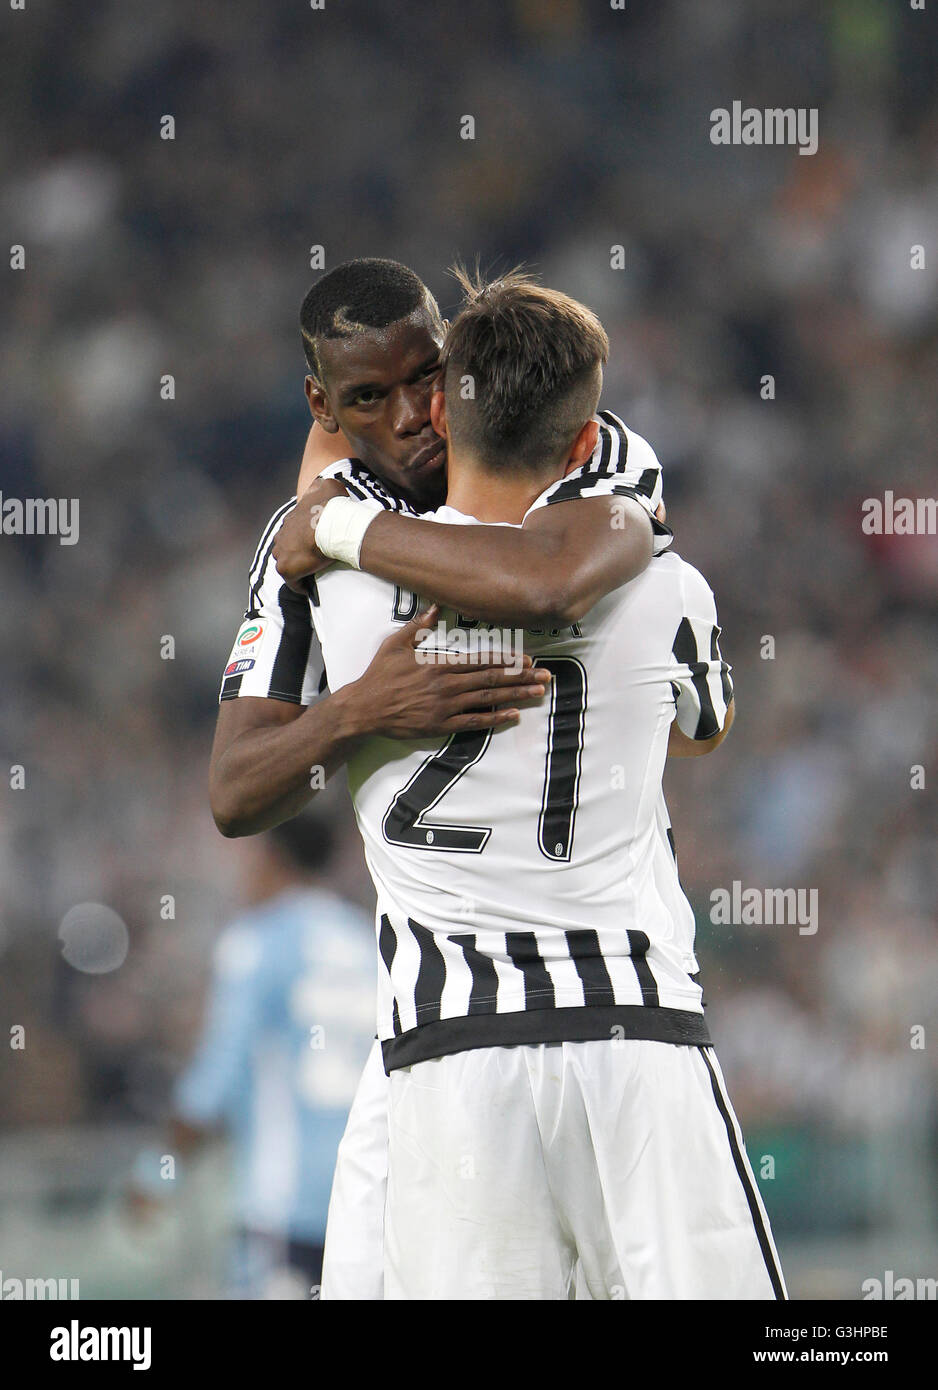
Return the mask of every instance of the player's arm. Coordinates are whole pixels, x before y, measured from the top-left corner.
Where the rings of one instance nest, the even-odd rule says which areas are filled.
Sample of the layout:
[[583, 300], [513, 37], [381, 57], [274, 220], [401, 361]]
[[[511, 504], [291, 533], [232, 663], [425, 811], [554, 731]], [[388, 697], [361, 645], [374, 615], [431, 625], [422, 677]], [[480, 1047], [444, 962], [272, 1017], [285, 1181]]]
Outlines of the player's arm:
[[314, 422], [309, 432], [304, 450], [297, 487], [297, 496], [301, 497], [323, 470], [331, 464], [348, 458], [352, 451], [344, 434], [340, 430], [330, 434], [321, 426]]
[[[567, 471], [575, 476], [546, 490], [528, 511], [522, 528], [442, 526], [393, 513], [377, 516], [356, 558], [362, 569], [418, 592], [428, 594], [472, 617], [528, 626], [562, 626], [578, 618], [606, 593], [642, 572], [651, 555], [649, 511], [655, 510], [655, 550], [666, 547], [670, 536], [664, 523], [660, 466], [651, 446], [608, 410], [584, 428], [573, 447]], [[339, 481], [319, 478], [303, 495], [309, 474], [304, 466], [298, 486], [299, 504], [276, 537], [274, 553], [281, 576], [290, 587], [302, 592], [302, 580], [329, 562], [315, 547], [314, 531], [326, 502], [341, 495]]]
[[[374, 515], [364, 534], [358, 560], [361, 569], [416, 593], [426, 594], [469, 617], [519, 626], [564, 626], [583, 616], [602, 596], [639, 575], [650, 561], [653, 545], [651, 520], [643, 505], [628, 497], [600, 496], [572, 500], [530, 511], [522, 527], [446, 525], [383, 511]], [[318, 479], [302, 498], [276, 537], [273, 553], [281, 576], [293, 589], [300, 589], [303, 578], [325, 563], [315, 546], [314, 532], [326, 503], [345, 492], [338, 480]]]
[[735, 717], [735, 702], [731, 668], [722, 655], [720, 645], [721, 629], [718, 622], [714, 596], [703, 576], [691, 566], [684, 564], [681, 575], [682, 615], [675, 631], [672, 648], [671, 686], [674, 697], [674, 718], [669, 731], [668, 757], [694, 757], [706, 755], [721, 745], [732, 727]]
[[669, 731], [668, 756], [673, 758], [696, 757], [705, 755], [715, 750], [724, 741], [732, 726], [735, 718], [735, 699], [731, 697], [726, 710], [723, 727], [709, 738], [696, 739], [684, 733], [676, 720], [672, 723]]
[[534, 670], [526, 656], [520, 668], [509, 653], [497, 660], [473, 661], [469, 656], [444, 664], [418, 661], [414, 653], [424, 629], [436, 622], [438, 610], [430, 608], [384, 640], [362, 678], [306, 707], [295, 699], [242, 696], [221, 701], [210, 765], [210, 803], [215, 822], [223, 836], [234, 837], [258, 833], [298, 814], [321, 787], [369, 736], [405, 739], [443, 736], [460, 731], [494, 728], [517, 721], [519, 708], [543, 696], [550, 678], [548, 671]]
[[383, 512], [366, 530], [360, 556], [361, 568], [381, 578], [391, 580], [418, 594], [426, 594], [472, 618], [524, 626], [566, 626], [583, 616], [605, 594], [636, 577], [645, 569], [652, 556], [652, 529], [647, 511], [631, 498], [599, 497], [575, 500], [533, 511], [520, 529], [495, 526], [451, 526]]
[[219, 707], [209, 771], [210, 805], [215, 822], [222, 835], [233, 837], [259, 833], [297, 815], [326, 780], [345, 762], [368, 734], [368, 713], [357, 704], [354, 690], [350, 687], [309, 707], [269, 698], [245, 697], [223, 702]]

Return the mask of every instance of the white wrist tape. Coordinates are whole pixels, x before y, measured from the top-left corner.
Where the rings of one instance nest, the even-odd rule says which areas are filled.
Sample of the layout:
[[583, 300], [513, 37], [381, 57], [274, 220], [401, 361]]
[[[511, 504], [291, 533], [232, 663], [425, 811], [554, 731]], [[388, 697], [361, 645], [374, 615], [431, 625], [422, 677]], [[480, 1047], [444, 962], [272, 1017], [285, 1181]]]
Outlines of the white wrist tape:
[[333, 497], [327, 502], [322, 510], [315, 529], [315, 545], [323, 555], [359, 570], [359, 557], [365, 533], [376, 514], [384, 509], [376, 502], [365, 502], [346, 497]]

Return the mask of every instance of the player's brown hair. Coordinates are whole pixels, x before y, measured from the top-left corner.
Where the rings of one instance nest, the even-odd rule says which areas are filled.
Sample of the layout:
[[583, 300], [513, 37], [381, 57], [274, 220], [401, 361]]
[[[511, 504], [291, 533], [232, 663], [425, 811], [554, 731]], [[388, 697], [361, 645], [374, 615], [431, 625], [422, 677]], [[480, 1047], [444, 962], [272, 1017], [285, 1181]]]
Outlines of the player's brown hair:
[[531, 276], [518, 269], [489, 281], [457, 264], [452, 271], [464, 291], [465, 301], [448, 330], [442, 355], [445, 378], [447, 419], [454, 446], [465, 445], [485, 466], [497, 472], [512, 468], [541, 473], [564, 459], [578, 433], [597, 407], [602, 379], [601, 368], [608, 358], [608, 338], [597, 316], [585, 306], [566, 295], [538, 284]]

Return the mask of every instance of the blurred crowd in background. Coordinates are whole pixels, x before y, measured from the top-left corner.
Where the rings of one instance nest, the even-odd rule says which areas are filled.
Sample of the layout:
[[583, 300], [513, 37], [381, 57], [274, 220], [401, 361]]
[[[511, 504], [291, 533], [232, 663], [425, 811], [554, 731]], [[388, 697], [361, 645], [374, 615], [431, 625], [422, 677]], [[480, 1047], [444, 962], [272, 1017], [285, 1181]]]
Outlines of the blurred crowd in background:
[[[864, 498], [938, 496], [938, 101], [935, 15], [883, 0], [633, 1], [622, 12], [599, 0], [486, 0], [439, 6], [376, 0], [310, 6], [93, 0], [77, 12], [8, 14], [0, 205], [7, 243], [25, 246], [26, 270], [7, 273], [0, 337], [0, 484], [4, 496], [79, 498], [80, 541], [0, 535], [0, 588], [9, 633], [0, 701], [0, 769], [22, 765], [26, 784], [0, 796], [0, 1031], [24, 1025], [26, 1049], [0, 1049], [0, 1217], [23, 1164], [23, 1136], [145, 1131], [161, 1122], [199, 1023], [212, 942], [241, 904], [243, 848], [216, 833], [205, 786], [218, 682], [247, 597], [247, 568], [265, 519], [292, 491], [308, 425], [297, 318], [317, 246], [327, 269], [354, 255], [388, 255], [412, 265], [451, 310], [457, 295], [444, 270], [455, 256], [505, 266], [521, 261], [600, 312], [613, 344], [603, 401], [655, 446], [676, 547], [714, 587], [739, 699], [736, 729], [716, 758], [672, 766], [665, 779], [683, 884], [694, 906], [710, 1024], [785, 1261], [818, 1240], [932, 1242], [938, 1222], [938, 924], [938, 600], [938, 537], [863, 534]], [[819, 151], [712, 145], [710, 111], [742, 105], [818, 108]], [[742, 886], [818, 889], [818, 928], [713, 925], [711, 891]], [[103, 927], [84, 964], [70, 964], [59, 930], [67, 911], [88, 901], [108, 905], [127, 926], [126, 954]], [[372, 893], [343, 789], [331, 798], [341, 842], [329, 884], [367, 909]], [[805, 1258], [793, 1292], [826, 1292], [824, 1269]], [[856, 1297], [864, 1267], [831, 1275], [830, 1291]]]

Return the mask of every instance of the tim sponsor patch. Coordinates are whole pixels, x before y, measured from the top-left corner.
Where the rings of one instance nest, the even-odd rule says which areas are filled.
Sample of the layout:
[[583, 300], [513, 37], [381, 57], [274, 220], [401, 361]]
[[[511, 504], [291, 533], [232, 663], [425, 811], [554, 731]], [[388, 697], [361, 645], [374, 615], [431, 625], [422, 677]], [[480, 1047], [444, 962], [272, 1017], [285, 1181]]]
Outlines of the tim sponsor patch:
[[263, 638], [266, 632], [266, 622], [259, 619], [248, 619], [243, 622], [237, 635], [228, 659], [228, 664], [224, 673], [225, 678], [245, 673], [253, 668], [260, 653]]

